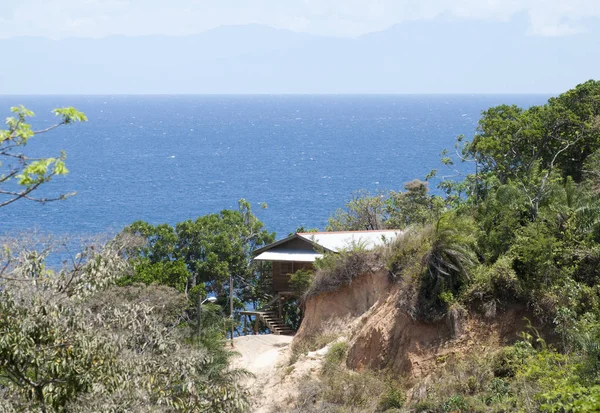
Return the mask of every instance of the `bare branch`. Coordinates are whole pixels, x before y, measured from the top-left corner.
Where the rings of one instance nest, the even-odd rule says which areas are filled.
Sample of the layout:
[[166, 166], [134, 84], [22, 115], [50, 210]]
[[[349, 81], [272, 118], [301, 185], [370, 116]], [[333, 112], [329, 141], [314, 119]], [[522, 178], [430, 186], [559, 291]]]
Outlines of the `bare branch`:
[[34, 130], [34, 134], [41, 134], [46, 133], [61, 126], [66, 124], [66, 122], [62, 121], [64, 122], [61, 122], [46, 128], [41, 130], [35, 131]]

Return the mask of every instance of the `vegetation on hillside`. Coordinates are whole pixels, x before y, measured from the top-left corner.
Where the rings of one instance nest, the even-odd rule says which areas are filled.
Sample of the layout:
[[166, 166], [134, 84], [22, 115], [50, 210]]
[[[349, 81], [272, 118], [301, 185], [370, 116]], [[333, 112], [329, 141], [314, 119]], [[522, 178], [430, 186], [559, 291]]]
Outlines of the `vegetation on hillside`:
[[[424, 182], [412, 181], [403, 193], [359, 194], [331, 218], [329, 228], [337, 230], [400, 228], [406, 231], [396, 242], [375, 253], [393, 277], [412, 293], [398, 305], [414, 318], [426, 322], [436, 321], [459, 309], [489, 317], [516, 303], [527, 305], [534, 315], [536, 323], [544, 327], [549, 344], [531, 331], [519, 342], [496, 355], [488, 354], [477, 360], [455, 362], [428, 386], [423, 397], [414, 398], [406, 411], [440, 412], [461, 411], [538, 411], [561, 412], [600, 410], [600, 377], [598, 344], [600, 337], [600, 81], [589, 81], [548, 101], [545, 105], [524, 109], [503, 104], [483, 112], [475, 136], [469, 141], [462, 136], [457, 139], [454, 158], [442, 152], [442, 165], [450, 170], [450, 176], [438, 178], [442, 173], [434, 169], [426, 178], [430, 181], [437, 179], [443, 196], [430, 195]], [[346, 267], [359, 268], [369, 262], [364, 252], [354, 251], [332, 260], [314, 275], [315, 282], [307, 290], [312, 293], [330, 289], [322, 283], [323, 274], [345, 274]], [[454, 162], [471, 162], [473, 173], [461, 177], [454, 168]]]

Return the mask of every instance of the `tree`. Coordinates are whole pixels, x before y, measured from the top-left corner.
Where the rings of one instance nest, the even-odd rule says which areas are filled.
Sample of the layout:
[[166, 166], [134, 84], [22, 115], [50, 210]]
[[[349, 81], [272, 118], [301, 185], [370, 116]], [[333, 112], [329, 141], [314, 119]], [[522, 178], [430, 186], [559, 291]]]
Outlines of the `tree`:
[[387, 218], [386, 213], [385, 202], [383, 193], [379, 193], [372, 195], [366, 190], [354, 192], [351, 200], [345, 205], [345, 209], [338, 209], [333, 216], [329, 218], [326, 231], [335, 231], [370, 230], [378, 230], [384, 228], [384, 223]]
[[90, 245], [74, 259], [75, 265], [56, 272], [45, 267], [45, 252], [26, 245], [12, 244], [3, 240], [4, 249], [0, 258], [0, 395], [0, 411], [69, 411], [87, 413], [102, 411], [188, 411], [241, 412], [247, 410], [249, 403], [247, 391], [238, 380], [247, 375], [244, 371], [229, 368], [231, 353], [226, 351], [221, 342], [210, 348], [188, 340], [189, 332], [185, 325], [187, 299], [173, 289], [159, 286], [113, 287], [114, 281], [130, 270], [125, 253], [131, 246], [122, 244], [128, 240], [121, 237], [104, 245]]
[[[517, 185], [529, 204], [530, 221], [536, 221], [540, 207], [550, 194], [554, 183], [571, 176], [577, 184], [583, 180], [587, 158], [600, 149], [600, 82], [591, 80], [549, 100], [547, 104], [524, 109], [515, 106], [501, 105], [484, 111], [478, 125], [477, 132], [470, 143], [460, 136], [457, 142], [457, 154], [461, 161], [475, 162], [476, 175], [469, 175], [463, 182], [443, 181], [440, 185], [449, 195], [455, 193], [466, 194], [468, 202], [476, 203], [485, 198], [489, 192], [503, 185], [512, 184]], [[441, 161], [448, 167], [454, 163], [448, 156]]]
[[428, 193], [428, 186], [426, 182], [416, 179], [404, 185], [405, 192], [399, 191], [379, 192], [374, 195], [365, 190], [355, 192], [351, 200], [346, 204], [344, 209], [339, 209], [329, 218], [326, 230], [333, 231], [396, 229], [403, 229], [411, 225], [423, 225], [440, 215], [445, 205], [442, 198], [438, 196], [433, 196]]
[[68, 173], [65, 163], [66, 155], [63, 151], [59, 157], [33, 158], [26, 155], [21, 151], [34, 136], [44, 134], [64, 125], [87, 121], [86, 115], [70, 107], [54, 109], [53, 113], [60, 118], [59, 122], [41, 130], [33, 130], [27, 119], [34, 116], [33, 112], [22, 106], [10, 108], [14, 115], [6, 119], [7, 129], [0, 131], [0, 207], [8, 205], [20, 199], [25, 199], [43, 203], [63, 199], [75, 193], [64, 194], [54, 197], [36, 197], [34, 193], [40, 186], [50, 181], [56, 176]]
[[133, 282], [158, 283], [172, 286], [182, 291], [192, 291], [199, 288], [216, 293], [221, 301], [227, 296], [230, 275], [233, 277], [237, 296], [242, 300], [256, 300], [261, 293], [256, 287], [261, 275], [259, 270], [251, 260], [251, 252], [260, 247], [273, 241], [275, 236], [264, 229], [262, 223], [252, 213], [250, 204], [242, 199], [237, 210], [225, 210], [178, 223], [174, 228], [166, 224], [155, 226], [139, 221], [126, 228], [124, 233], [141, 237], [144, 243], [130, 251], [135, 270], [133, 276], [123, 282]]
[[416, 179], [404, 185], [405, 192], [397, 191], [399, 192], [391, 191], [386, 201], [386, 207], [388, 218], [385, 224], [386, 228], [399, 229], [403, 229], [412, 225], [423, 225], [436, 219], [442, 212], [445, 206], [442, 197], [430, 195], [427, 182]]
[[[159, 265], [174, 252], [163, 249], [170, 244], [159, 240], [169, 240], [168, 227], [155, 230], [142, 226], [139, 231], [154, 239], [154, 250], [141, 246], [139, 238], [123, 234], [105, 244], [87, 244], [79, 254], [71, 256], [71, 262], [65, 261], [61, 269], [52, 269], [45, 263], [54, 246], [35, 239], [29, 244], [24, 235], [15, 240], [7, 238], [0, 240], [0, 392], [0, 411], [76, 412], [119, 411], [188, 411], [243, 412], [249, 408], [249, 394], [239, 381], [247, 372], [229, 368], [230, 353], [223, 348], [220, 317], [205, 317], [204, 324], [210, 336], [191, 342], [187, 333], [187, 299], [176, 291], [165, 287], [113, 287], [115, 281], [131, 275], [130, 258], [134, 250], [142, 257], [138, 270], [142, 279], [167, 272], [169, 283], [177, 285], [182, 267], [147, 268], [155, 264]], [[64, 151], [58, 158], [31, 158], [21, 151], [34, 135], [46, 133], [60, 126], [88, 120], [85, 115], [69, 107], [53, 111], [62, 121], [43, 130], [35, 131], [25, 121], [34, 114], [23, 107], [11, 109], [16, 115], [7, 119], [8, 129], [0, 131], [0, 156], [2, 171], [0, 177], [0, 207], [22, 199], [43, 202], [64, 199], [72, 193], [50, 198], [35, 197], [35, 190], [58, 175], [67, 174]]]

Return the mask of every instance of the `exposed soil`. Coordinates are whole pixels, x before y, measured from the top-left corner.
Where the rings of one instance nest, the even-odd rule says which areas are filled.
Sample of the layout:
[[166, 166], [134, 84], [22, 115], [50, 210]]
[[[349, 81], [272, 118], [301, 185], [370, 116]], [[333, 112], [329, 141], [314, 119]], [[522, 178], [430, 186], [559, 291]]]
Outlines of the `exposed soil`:
[[[402, 286], [390, 280], [385, 270], [361, 274], [352, 283], [332, 292], [324, 293], [309, 299], [305, 306], [305, 316], [300, 329], [293, 339], [295, 344], [322, 335], [333, 337], [337, 336], [349, 343], [349, 350], [346, 362], [348, 367], [354, 370], [369, 369], [388, 369], [413, 378], [428, 376], [451, 355], [463, 355], [473, 352], [483, 352], [517, 340], [520, 332], [527, 329], [526, 318], [532, 318], [523, 306], [516, 306], [497, 312], [493, 318], [461, 311], [450, 311], [447, 319], [432, 323], [426, 323], [415, 320], [398, 304], [404, 301]], [[236, 366], [246, 368], [256, 376], [248, 381], [254, 400], [254, 412], [264, 413], [289, 411], [297, 398], [299, 385], [309, 377], [317, 378], [328, 347], [300, 356], [294, 364], [290, 364], [292, 336], [257, 335], [235, 338], [235, 349], [242, 356], [235, 361]]]
[[444, 320], [433, 323], [425, 323], [413, 319], [399, 305], [404, 293], [401, 285], [390, 280], [386, 270], [362, 274], [351, 283], [334, 292], [325, 293], [308, 300], [302, 325], [295, 340], [302, 340], [320, 334], [337, 333], [346, 337], [350, 346], [346, 365], [355, 371], [364, 368], [379, 369], [388, 368], [398, 373], [418, 377], [427, 375], [449, 354], [477, 351], [483, 346], [506, 344], [518, 340], [518, 333], [526, 329], [525, 317], [532, 318], [522, 306], [516, 306], [499, 313], [491, 320], [478, 315], [453, 313]]

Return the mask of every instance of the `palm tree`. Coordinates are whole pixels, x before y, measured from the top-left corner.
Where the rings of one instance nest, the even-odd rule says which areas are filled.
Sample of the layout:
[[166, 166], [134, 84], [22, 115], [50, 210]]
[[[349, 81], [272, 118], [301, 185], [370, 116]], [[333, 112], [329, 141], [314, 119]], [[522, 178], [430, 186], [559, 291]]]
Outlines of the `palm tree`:
[[474, 250], [475, 242], [475, 227], [472, 219], [452, 213], [443, 215], [437, 222], [431, 234], [431, 249], [423, 256], [423, 262], [433, 283], [432, 292], [437, 293], [442, 292], [445, 288], [455, 293], [470, 277], [469, 273], [472, 266], [476, 264], [477, 258]]

